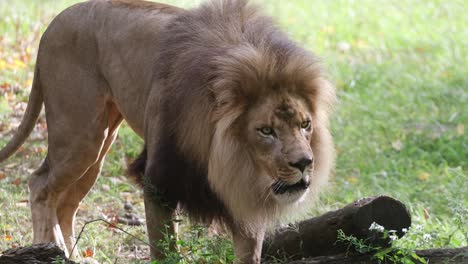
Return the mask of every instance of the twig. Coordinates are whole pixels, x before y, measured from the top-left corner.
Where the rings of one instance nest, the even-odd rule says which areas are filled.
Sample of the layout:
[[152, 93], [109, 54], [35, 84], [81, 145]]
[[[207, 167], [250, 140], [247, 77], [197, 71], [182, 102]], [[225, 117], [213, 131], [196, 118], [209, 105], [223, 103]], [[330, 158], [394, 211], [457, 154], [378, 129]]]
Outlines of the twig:
[[96, 219], [94, 220], [93, 220], [85, 222], [85, 223], [81, 229], [73, 246], [71, 251], [70, 254], [72, 254], [75, 249], [77, 244], [80, 239], [83, 232], [87, 225], [92, 223], [101, 221], [107, 224], [113, 228], [117, 229], [121, 231], [135, 239], [147, 245], [151, 248], [154, 248], [151, 244], [139, 238], [125, 230], [119, 227], [115, 224], [107, 221], [103, 219]]

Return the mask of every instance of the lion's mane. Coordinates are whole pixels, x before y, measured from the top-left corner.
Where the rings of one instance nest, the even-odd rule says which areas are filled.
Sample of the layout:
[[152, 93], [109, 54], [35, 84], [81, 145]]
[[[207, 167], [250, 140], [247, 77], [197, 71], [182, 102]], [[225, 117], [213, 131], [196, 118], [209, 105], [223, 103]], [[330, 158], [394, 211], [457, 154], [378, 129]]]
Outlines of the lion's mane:
[[278, 218], [284, 210], [272, 197], [263, 196], [267, 187], [259, 176], [260, 172], [253, 161], [241, 136], [249, 108], [258, 99], [272, 92], [284, 90], [300, 96], [306, 101], [313, 116], [313, 136], [310, 143], [315, 156], [315, 165], [308, 197], [315, 197], [318, 190], [326, 181], [333, 163], [333, 145], [328, 129], [328, 113], [334, 97], [334, 89], [327, 80], [317, 59], [292, 41], [267, 17], [260, 14], [255, 6], [249, 4], [244, 0], [209, 2], [196, 9], [184, 11], [168, 24], [158, 41], [159, 48], [154, 82], [160, 83], [159, 134], [145, 137], [158, 136], [155, 159], [150, 163], [145, 160], [150, 156], [145, 150], [130, 169], [135, 174], [144, 174], [144, 186], [157, 189], [169, 206], [184, 208], [191, 217], [209, 222], [215, 218], [224, 221], [233, 220], [248, 223], [268, 223]]

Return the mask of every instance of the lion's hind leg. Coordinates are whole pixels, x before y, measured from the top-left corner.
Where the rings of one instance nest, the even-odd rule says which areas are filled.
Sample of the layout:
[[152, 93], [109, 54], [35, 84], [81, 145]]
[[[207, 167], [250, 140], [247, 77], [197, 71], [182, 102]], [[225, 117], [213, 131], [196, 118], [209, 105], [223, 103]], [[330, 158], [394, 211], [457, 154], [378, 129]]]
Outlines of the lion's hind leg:
[[[81, 200], [87, 193], [94, 183], [100, 169], [102, 160], [115, 135], [108, 134], [108, 109], [102, 109], [97, 116], [86, 125], [71, 119], [68, 124], [54, 124], [54, 121], [48, 121], [49, 129], [49, 150], [46, 160], [39, 170], [35, 172], [29, 182], [30, 197], [34, 236], [33, 243], [54, 242], [64, 249], [67, 255], [70, 246], [70, 241], [65, 241], [63, 231], [68, 238], [74, 234], [72, 224], [76, 208]], [[77, 132], [74, 133], [58, 133], [59, 127], [66, 127]]]
[[[72, 243], [73, 229], [72, 225], [75, 211], [79, 203], [93, 185], [99, 172], [104, 155], [112, 142], [116, 128], [121, 121], [121, 117], [111, 100], [110, 96], [106, 94], [109, 89], [99, 76], [93, 76], [72, 63], [61, 65], [58, 60], [52, 69], [41, 73], [42, 88], [46, 99], [45, 106], [48, 131], [48, 151], [46, 159], [41, 168], [35, 172], [29, 182], [30, 196], [34, 238], [32, 243], [55, 242], [68, 254]], [[54, 75], [58, 72], [63, 72], [65, 68], [75, 74], [60, 78]], [[62, 67], [61, 71], [54, 67]], [[64, 234], [68, 239], [64, 240]]]
[[108, 131], [97, 161], [87, 169], [86, 173], [78, 180], [72, 184], [64, 191], [60, 195], [57, 208], [57, 213], [58, 219], [64, 238], [66, 246], [72, 257], [76, 259], [77, 257], [78, 248], [75, 244], [75, 232], [74, 228], [76, 212], [80, 203], [86, 196], [96, 181], [101, 170], [104, 159], [109, 149], [117, 136], [118, 129], [122, 121], [122, 117], [114, 105], [108, 106], [108, 125], [109, 123]]

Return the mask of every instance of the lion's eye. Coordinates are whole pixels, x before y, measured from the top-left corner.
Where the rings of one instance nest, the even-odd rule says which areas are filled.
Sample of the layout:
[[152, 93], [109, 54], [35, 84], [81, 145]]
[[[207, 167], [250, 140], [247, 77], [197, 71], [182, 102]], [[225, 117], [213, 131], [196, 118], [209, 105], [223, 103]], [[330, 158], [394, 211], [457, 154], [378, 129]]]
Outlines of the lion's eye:
[[301, 124], [301, 128], [304, 129], [309, 130], [311, 126], [311, 123], [308, 119], [307, 121], [303, 121]]
[[273, 128], [269, 127], [263, 127], [257, 130], [263, 135], [266, 136], [270, 136], [274, 134], [274, 132]]

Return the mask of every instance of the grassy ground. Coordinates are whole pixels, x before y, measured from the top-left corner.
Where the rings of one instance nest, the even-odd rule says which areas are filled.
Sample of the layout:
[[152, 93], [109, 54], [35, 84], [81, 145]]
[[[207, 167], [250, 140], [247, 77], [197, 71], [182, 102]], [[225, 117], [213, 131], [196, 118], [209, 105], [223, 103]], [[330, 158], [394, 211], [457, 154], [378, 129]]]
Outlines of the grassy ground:
[[[313, 215], [337, 208], [363, 196], [386, 194], [401, 200], [408, 205], [418, 231], [399, 242], [406, 247], [455, 247], [468, 245], [468, 200], [467, 195], [468, 149], [465, 128], [468, 124], [468, 31], [467, 2], [463, 0], [442, 1], [407, 0], [317, 1], [313, 0], [275, 1], [257, 0], [265, 5], [267, 12], [277, 17], [282, 26], [295, 39], [321, 56], [338, 88], [339, 101], [332, 123], [338, 154], [335, 176]], [[5, 144], [20, 121], [28, 95], [39, 37], [54, 15], [76, 0], [41, 1], [23, 0], [1, 0], [0, 6], [0, 147]], [[0, 249], [29, 244], [32, 240], [27, 188], [27, 177], [39, 164], [46, 151], [45, 124], [42, 118], [33, 135], [15, 157], [0, 165], [0, 236]], [[102, 176], [82, 205], [78, 214], [78, 229], [87, 221], [100, 218], [109, 219], [124, 213], [123, 204], [127, 200], [134, 205], [138, 214], [143, 215], [141, 191], [126, 180], [124, 173], [127, 161], [138, 153], [142, 141], [124, 126], [106, 161]], [[104, 228], [102, 224], [94, 223], [87, 226], [78, 244], [81, 249], [89, 248], [94, 258], [103, 263], [121, 263], [136, 262], [147, 253], [142, 243], [114, 228]], [[190, 228], [182, 242], [188, 261], [203, 257], [211, 263], [226, 263], [231, 259], [230, 243], [221, 239], [214, 244], [205, 238], [203, 229]], [[146, 239], [144, 227], [123, 227], [140, 239]], [[192, 1], [166, 1], [183, 6], [194, 6]], [[422, 239], [423, 234], [429, 234], [431, 239]]]

